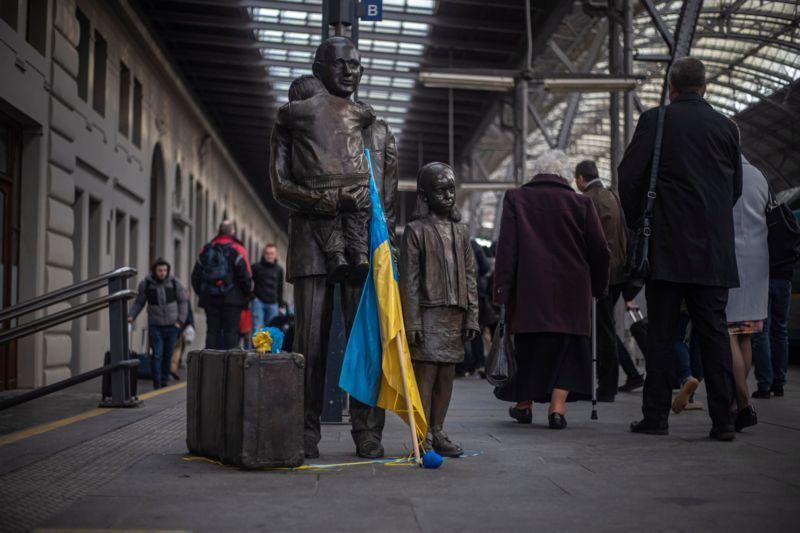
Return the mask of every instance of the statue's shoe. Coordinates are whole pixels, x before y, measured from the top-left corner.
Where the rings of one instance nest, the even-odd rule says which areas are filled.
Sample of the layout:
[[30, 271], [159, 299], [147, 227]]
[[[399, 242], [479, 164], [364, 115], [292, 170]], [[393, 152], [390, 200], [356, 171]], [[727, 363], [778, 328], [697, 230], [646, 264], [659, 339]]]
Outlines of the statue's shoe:
[[327, 282], [333, 285], [344, 281], [347, 277], [350, 271], [350, 267], [342, 253], [334, 253], [326, 260]]
[[384, 449], [381, 443], [374, 439], [367, 439], [357, 444], [356, 454], [359, 457], [367, 459], [379, 459], [384, 457]]
[[464, 453], [461, 447], [453, 443], [443, 431], [439, 430], [439, 431], [434, 432], [434, 450], [440, 455], [444, 457], [459, 457]]

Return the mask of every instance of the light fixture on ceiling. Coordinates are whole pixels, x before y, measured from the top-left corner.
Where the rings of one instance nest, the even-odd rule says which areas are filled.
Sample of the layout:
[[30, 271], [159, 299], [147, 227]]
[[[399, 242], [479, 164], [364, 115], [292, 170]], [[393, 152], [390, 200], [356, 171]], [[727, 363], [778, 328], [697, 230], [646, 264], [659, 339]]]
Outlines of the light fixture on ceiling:
[[442, 71], [421, 71], [418, 78], [425, 87], [436, 88], [447, 88], [471, 90], [494, 91], [507, 91], [513, 88], [515, 84], [515, 80], [513, 74], [509, 71], [501, 73], [465, 73]]

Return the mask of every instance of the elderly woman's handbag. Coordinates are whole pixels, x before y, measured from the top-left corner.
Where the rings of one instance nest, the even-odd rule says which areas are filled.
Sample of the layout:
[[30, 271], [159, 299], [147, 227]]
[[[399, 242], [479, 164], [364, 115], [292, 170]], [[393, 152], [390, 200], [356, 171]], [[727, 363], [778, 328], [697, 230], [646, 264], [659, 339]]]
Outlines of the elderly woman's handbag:
[[516, 362], [513, 344], [513, 336], [508, 333], [505, 321], [504, 311], [501, 311], [501, 318], [496, 327], [492, 341], [490, 351], [485, 364], [486, 374], [487, 381], [496, 387], [503, 388], [509, 385], [512, 381], [516, 374]]

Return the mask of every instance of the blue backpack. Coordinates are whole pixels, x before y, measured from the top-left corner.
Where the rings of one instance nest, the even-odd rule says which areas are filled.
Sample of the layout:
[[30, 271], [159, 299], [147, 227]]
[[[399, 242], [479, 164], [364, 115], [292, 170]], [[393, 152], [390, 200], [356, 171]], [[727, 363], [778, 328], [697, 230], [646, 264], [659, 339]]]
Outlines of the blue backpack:
[[202, 276], [200, 286], [202, 295], [214, 296], [224, 295], [231, 291], [234, 287], [234, 279], [231, 262], [231, 246], [219, 243], [206, 246], [200, 257], [200, 261], [202, 265]]

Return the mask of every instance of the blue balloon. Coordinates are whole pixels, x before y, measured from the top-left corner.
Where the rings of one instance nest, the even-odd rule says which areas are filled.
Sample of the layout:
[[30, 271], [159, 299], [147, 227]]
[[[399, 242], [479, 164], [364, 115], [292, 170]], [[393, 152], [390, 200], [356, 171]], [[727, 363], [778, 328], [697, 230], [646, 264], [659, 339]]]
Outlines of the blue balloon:
[[433, 469], [439, 468], [443, 464], [444, 458], [433, 450], [428, 450], [422, 458], [422, 463], [424, 468]]

